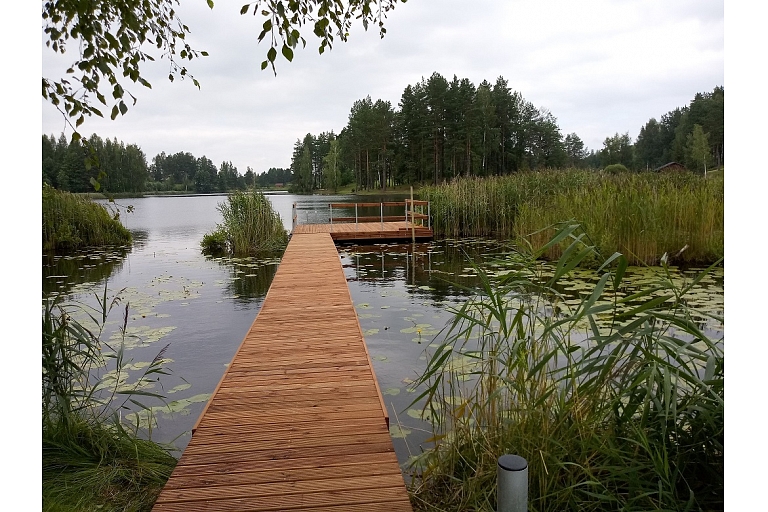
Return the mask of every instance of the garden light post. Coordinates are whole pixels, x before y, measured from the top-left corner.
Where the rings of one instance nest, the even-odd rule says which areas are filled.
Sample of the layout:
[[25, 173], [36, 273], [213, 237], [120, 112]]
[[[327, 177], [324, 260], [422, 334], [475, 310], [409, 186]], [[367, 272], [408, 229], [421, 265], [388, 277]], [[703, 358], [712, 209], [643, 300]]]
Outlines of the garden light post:
[[498, 458], [497, 471], [497, 512], [527, 512], [528, 490], [528, 465], [526, 459], [516, 455], [504, 455]]

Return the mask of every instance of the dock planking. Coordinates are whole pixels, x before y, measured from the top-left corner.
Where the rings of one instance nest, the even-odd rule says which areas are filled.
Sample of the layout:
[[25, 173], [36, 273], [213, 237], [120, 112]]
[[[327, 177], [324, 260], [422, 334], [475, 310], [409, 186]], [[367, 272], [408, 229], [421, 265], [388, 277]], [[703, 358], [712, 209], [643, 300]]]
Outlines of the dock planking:
[[389, 433], [388, 419], [334, 243], [329, 233], [302, 234], [294, 232], [260, 311], [195, 427], [192, 438], [152, 510], [159, 512], [307, 510], [324, 511], [412, 511]]
[[308, 224], [296, 225], [293, 229], [292, 234], [329, 233], [332, 239], [336, 241], [355, 240], [406, 240], [414, 237], [420, 240], [433, 238], [433, 232], [430, 228], [404, 221], [391, 221], [387, 222], [339, 222], [331, 224]]

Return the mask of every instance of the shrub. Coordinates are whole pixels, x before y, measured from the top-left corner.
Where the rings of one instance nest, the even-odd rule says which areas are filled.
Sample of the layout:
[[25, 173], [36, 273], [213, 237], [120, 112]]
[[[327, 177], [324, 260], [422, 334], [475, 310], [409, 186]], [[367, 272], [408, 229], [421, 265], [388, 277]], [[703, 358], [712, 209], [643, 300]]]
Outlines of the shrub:
[[620, 164], [610, 164], [603, 169], [603, 173], [612, 175], [630, 172], [624, 165]]
[[202, 253], [214, 255], [223, 253], [227, 251], [228, 244], [227, 243], [227, 236], [223, 229], [220, 228], [211, 233], [206, 233], [201, 241]]

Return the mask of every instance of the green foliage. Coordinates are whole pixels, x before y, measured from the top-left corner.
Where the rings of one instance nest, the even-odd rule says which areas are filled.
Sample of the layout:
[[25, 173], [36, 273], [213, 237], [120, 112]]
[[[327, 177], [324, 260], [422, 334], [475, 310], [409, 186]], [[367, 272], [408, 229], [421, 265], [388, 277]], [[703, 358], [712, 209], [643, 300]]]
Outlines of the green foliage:
[[688, 135], [686, 147], [691, 161], [696, 165], [697, 169], [702, 169], [706, 175], [707, 164], [710, 159], [710, 150], [708, 140], [708, 136], [704, 133], [701, 125], [695, 124], [692, 133]]
[[[133, 384], [124, 383], [119, 374], [128, 363], [124, 360], [124, 347], [128, 313], [125, 307], [120, 346], [114, 348], [100, 338], [111, 310], [120, 304], [120, 297], [108, 298], [106, 284], [104, 294], [97, 298], [98, 308], [84, 310], [93, 324], [88, 326], [74, 319], [75, 307], [64, 305], [61, 294], [45, 298], [43, 305], [42, 368], [42, 396], [43, 510], [110, 510], [150, 510], [155, 499], [177, 462], [165, 448], [139, 437], [138, 431], [125, 428], [118, 413], [129, 409], [130, 404], [145, 408], [137, 399], [164, 398], [145, 389], [148, 384], [157, 383], [160, 375], [168, 374], [163, 368], [163, 348]], [[117, 373], [114, 379], [107, 379], [109, 366]]]
[[[141, 74], [141, 63], [156, 60], [154, 55], [146, 50], [147, 46], [156, 47], [161, 58], [168, 58], [170, 66], [169, 80], [189, 77], [199, 89], [199, 83], [180, 62], [206, 56], [207, 52], [193, 49], [185, 38], [191, 31], [177, 16], [178, 0], [130, 0], [118, 2], [107, 0], [84, 2], [77, 0], [44, 0], [42, 12], [42, 24], [46, 46], [57, 53], [64, 54], [69, 42], [73, 43], [78, 52], [71, 66], [61, 78], [42, 78], [42, 93], [44, 98], [61, 111], [73, 131], [72, 142], [81, 138], [77, 129], [88, 115], [104, 116], [96, 102], [108, 107], [112, 105], [110, 118], [128, 113], [127, 96], [136, 104], [136, 97], [124, 88], [123, 78], [151, 89], [151, 85]], [[313, 34], [320, 39], [319, 53], [331, 48], [335, 37], [346, 42], [353, 19], [359, 19], [366, 30], [371, 23], [378, 24], [381, 37], [385, 35], [384, 20], [386, 14], [396, 6], [398, 0], [327, 1], [321, 0], [303, 0], [284, 2], [268, 2], [259, 0], [242, 6], [239, 13], [246, 14], [253, 5], [253, 15], [261, 14], [265, 19], [258, 39], [260, 43], [269, 33], [271, 40], [266, 59], [261, 65], [262, 71], [270, 64], [274, 72], [278, 45], [284, 58], [291, 62], [299, 40], [304, 47], [307, 43], [300, 31], [311, 25]], [[207, 0], [208, 6], [212, 9], [215, 2]]]
[[623, 173], [629, 172], [628, 168], [622, 164], [611, 164], [606, 166], [603, 170], [604, 173], [613, 175]]
[[617, 132], [613, 137], [607, 137], [604, 141], [604, 146], [600, 154], [600, 160], [604, 166], [608, 166], [612, 164], [620, 164], [625, 167], [634, 167], [634, 148], [628, 133], [620, 135]]
[[[458, 308], [416, 385], [425, 385], [421, 396], [434, 425], [436, 447], [416, 458], [411, 494], [417, 510], [495, 510], [496, 460], [502, 453], [517, 453], [529, 462], [529, 508], [534, 511], [590, 510], [719, 510], [724, 506], [724, 338], [714, 339], [700, 330], [695, 321], [697, 313], [685, 304], [693, 283], [676, 283], [665, 266], [653, 282], [634, 288], [631, 296], [623, 277], [628, 260], [616, 252], [598, 269], [599, 281], [575, 304], [565, 302], [556, 290], [571, 268], [596, 253], [577, 224], [564, 224], [546, 245], [553, 246], [565, 241], [568, 247], [558, 262], [554, 275], [543, 273], [535, 261], [545, 248], [508, 255], [517, 270], [494, 282], [482, 269], [476, 269], [482, 285], [477, 295]], [[626, 303], [635, 305], [627, 312], [619, 312]]]
[[[536, 172], [523, 172], [501, 177], [458, 179], [438, 187], [428, 187], [422, 190], [422, 196], [431, 201], [432, 225], [436, 235], [456, 238], [466, 236], [492, 236], [520, 241], [531, 236], [536, 244], [544, 244], [551, 235], [550, 226], [568, 219], [575, 219], [582, 223], [601, 253], [623, 252], [632, 264], [657, 264], [664, 252], [677, 262], [712, 262], [724, 255], [724, 191], [722, 181], [708, 181], [690, 173], [674, 174], [640, 173], [601, 174], [586, 170], [551, 170]], [[557, 259], [564, 247], [556, 245], [548, 248], [544, 256]]]
[[385, 36], [384, 19], [389, 11], [395, 8], [399, 0], [366, 0], [329, 2], [317, 0], [302, 0], [286, 2], [265, 2], [260, 0], [243, 5], [239, 14], [244, 15], [252, 10], [254, 16], [260, 13], [265, 19], [257, 41], [261, 42], [269, 33], [270, 37], [270, 46], [266, 53], [266, 59], [261, 64], [262, 71], [270, 66], [276, 74], [275, 62], [279, 48], [280, 52], [287, 61], [291, 62], [296, 48], [301, 41], [302, 48], [306, 46], [306, 40], [301, 34], [302, 26], [312, 27], [312, 33], [321, 41], [318, 48], [320, 55], [327, 49], [331, 50], [335, 37], [346, 43], [353, 19], [359, 19], [366, 31], [370, 24], [377, 24], [381, 38]]
[[236, 192], [228, 196], [227, 201], [218, 205], [218, 210], [222, 213], [223, 220], [214, 232], [205, 235], [201, 244], [204, 253], [218, 252], [223, 240], [227, 251], [238, 256], [251, 255], [284, 249], [288, 241], [288, 236], [279, 215], [274, 209], [270, 201], [259, 191], [254, 190], [246, 192]]
[[325, 189], [332, 189], [336, 194], [341, 183], [341, 175], [339, 161], [340, 154], [338, 140], [336, 139], [330, 141], [329, 151], [323, 160], [323, 184]]
[[228, 247], [227, 234], [221, 227], [213, 232], [205, 234], [201, 242], [202, 252], [206, 254], [216, 255], [226, 252]]
[[119, 246], [128, 244], [132, 241], [131, 233], [119, 222], [119, 211], [112, 216], [105, 207], [88, 199], [54, 189], [44, 184], [42, 192], [42, 238], [44, 251], [67, 251], [90, 246]]
[[[150, 83], [142, 77], [140, 67], [143, 62], [156, 60], [146, 49], [145, 43], [156, 46], [162, 56], [169, 59], [170, 67], [169, 79], [189, 76], [199, 88], [198, 83], [176, 59], [191, 60], [208, 54], [192, 49], [185, 39], [190, 29], [180, 21], [176, 13], [177, 0], [155, 0], [114, 2], [107, 0], [83, 3], [77, 0], [47, 0], [43, 2], [42, 20], [46, 46], [57, 53], [63, 54], [73, 46], [77, 55], [63, 78], [42, 78], [42, 95], [64, 114], [67, 120], [75, 119], [73, 141], [80, 138], [76, 130], [84, 121], [84, 116], [96, 115], [103, 118], [101, 110], [96, 107], [96, 100], [107, 108], [111, 104], [111, 118], [127, 113], [126, 94], [135, 102], [136, 98], [123, 87], [122, 77], [151, 89]], [[104, 92], [112, 97], [108, 102]]]

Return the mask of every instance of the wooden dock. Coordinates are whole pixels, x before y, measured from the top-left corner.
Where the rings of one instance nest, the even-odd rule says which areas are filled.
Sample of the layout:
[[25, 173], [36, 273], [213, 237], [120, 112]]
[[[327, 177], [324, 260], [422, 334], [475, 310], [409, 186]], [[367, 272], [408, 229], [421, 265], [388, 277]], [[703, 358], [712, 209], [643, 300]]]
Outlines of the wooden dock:
[[[327, 223], [308, 223], [302, 224], [298, 223], [297, 203], [293, 204], [292, 234], [329, 233], [334, 241], [355, 241], [360, 240], [373, 241], [417, 239], [421, 240], [434, 238], [430, 222], [429, 201], [407, 200], [402, 201], [374, 203], [329, 203], [329, 215]], [[364, 211], [376, 211], [377, 215], [360, 215]], [[399, 207], [403, 209], [402, 214], [392, 215], [392, 209], [398, 214]], [[344, 216], [338, 216], [339, 212], [347, 214]], [[386, 207], [389, 214], [384, 214]]]
[[159, 512], [316, 510], [321, 511], [412, 511], [388, 430], [388, 420], [336, 248], [328, 233], [306, 234], [294, 233], [261, 309], [193, 431], [193, 437], [152, 510]]
[[371, 222], [322, 224], [310, 224], [298, 225], [294, 227], [292, 234], [328, 233], [334, 241], [357, 240], [408, 240], [413, 238], [420, 240], [433, 238], [433, 233], [431, 229], [423, 226], [412, 226], [412, 222], [398, 221], [391, 221], [387, 222]]

